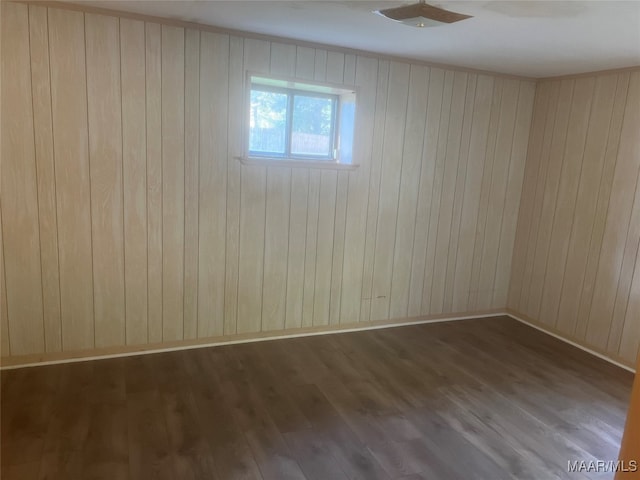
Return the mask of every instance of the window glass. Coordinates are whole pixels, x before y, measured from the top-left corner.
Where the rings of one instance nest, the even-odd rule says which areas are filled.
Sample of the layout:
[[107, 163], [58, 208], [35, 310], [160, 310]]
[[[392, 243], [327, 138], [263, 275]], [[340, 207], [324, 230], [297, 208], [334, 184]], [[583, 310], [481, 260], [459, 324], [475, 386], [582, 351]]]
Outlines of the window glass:
[[296, 94], [293, 99], [293, 111], [291, 141], [291, 154], [295, 156], [312, 156], [329, 158], [333, 156], [333, 147], [332, 143], [335, 115], [334, 110], [335, 100], [331, 97], [321, 97]]
[[347, 94], [342, 97], [340, 108], [340, 131], [339, 135], [340, 141], [340, 163], [350, 164], [353, 163], [353, 148], [355, 124], [355, 94]]
[[250, 127], [249, 150], [251, 154], [264, 155], [282, 156], [286, 155], [287, 126], [288, 94], [280, 92], [252, 89], [250, 103]]
[[353, 160], [353, 144], [356, 103], [356, 94], [351, 90], [333, 87], [325, 85], [300, 83], [294, 80], [285, 80], [265, 77], [251, 76], [250, 80], [248, 128], [247, 151], [248, 157], [261, 157], [265, 159], [286, 160], [304, 160], [351, 164]]

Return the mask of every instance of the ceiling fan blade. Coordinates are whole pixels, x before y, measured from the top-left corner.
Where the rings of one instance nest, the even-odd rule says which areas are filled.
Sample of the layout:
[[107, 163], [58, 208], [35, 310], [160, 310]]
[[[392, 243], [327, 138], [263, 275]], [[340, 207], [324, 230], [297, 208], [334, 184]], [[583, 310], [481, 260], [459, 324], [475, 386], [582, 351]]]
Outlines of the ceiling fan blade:
[[472, 16], [457, 13], [423, 3], [414, 4], [403, 6], [380, 10], [379, 13], [391, 19], [400, 21], [406, 19], [420, 17], [431, 19], [438, 22], [447, 23], [454, 23], [465, 19], [472, 18]]

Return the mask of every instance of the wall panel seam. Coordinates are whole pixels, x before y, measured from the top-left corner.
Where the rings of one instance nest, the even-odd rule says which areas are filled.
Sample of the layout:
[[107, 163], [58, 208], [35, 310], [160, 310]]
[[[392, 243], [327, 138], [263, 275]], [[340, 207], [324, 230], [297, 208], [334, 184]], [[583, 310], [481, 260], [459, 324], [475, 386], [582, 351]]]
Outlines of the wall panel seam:
[[[91, 264], [92, 274], [92, 283], [93, 285], [92, 292], [93, 326], [92, 324], [93, 340], [93, 346], [95, 349], [96, 343], [95, 320], [95, 275], [94, 256], [93, 227], [91, 218], [89, 223], [90, 237]], [[89, 115], [89, 109], [86, 107], [87, 143], [87, 157], [89, 189], [89, 211], [91, 217], [93, 210], [93, 195], [91, 181], [91, 152], [89, 146], [89, 134], [90, 130]], [[87, 58], [86, 18], [86, 14], [82, 11], [83, 38], [85, 89], [85, 97], [88, 105], [89, 94], [88, 89]]]

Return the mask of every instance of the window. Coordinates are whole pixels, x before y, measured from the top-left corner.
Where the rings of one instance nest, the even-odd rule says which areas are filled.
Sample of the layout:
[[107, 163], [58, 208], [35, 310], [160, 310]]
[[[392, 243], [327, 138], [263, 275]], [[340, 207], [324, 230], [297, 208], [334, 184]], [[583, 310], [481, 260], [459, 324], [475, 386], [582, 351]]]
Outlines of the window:
[[355, 92], [322, 85], [308, 84], [255, 76], [250, 76], [249, 109], [248, 156], [253, 159], [287, 160], [351, 164], [352, 158], [355, 112]]

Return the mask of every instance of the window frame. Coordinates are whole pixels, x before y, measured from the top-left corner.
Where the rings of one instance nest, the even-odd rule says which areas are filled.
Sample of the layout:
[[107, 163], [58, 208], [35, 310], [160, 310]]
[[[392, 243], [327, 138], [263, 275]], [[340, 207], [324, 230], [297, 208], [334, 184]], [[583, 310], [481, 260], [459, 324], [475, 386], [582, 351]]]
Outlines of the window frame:
[[[356, 86], [309, 79], [291, 77], [261, 72], [246, 70], [244, 87], [243, 126], [241, 154], [234, 157], [244, 165], [259, 166], [279, 166], [343, 170], [356, 170], [361, 165], [354, 163], [341, 162], [340, 123], [342, 107], [342, 98], [346, 96], [352, 96], [356, 105], [360, 88]], [[331, 133], [332, 147], [332, 154], [327, 157], [297, 155], [293, 156], [268, 154], [262, 155], [249, 150], [250, 134], [250, 118], [251, 92], [254, 85], [254, 78], [287, 83], [285, 87], [255, 83], [261, 89], [280, 89], [285, 92], [289, 90], [300, 93], [305, 96], [335, 96], [333, 129]], [[356, 106], [353, 121], [353, 131], [358, 132], [359, 114]], [[314, 87], [330, 90], [330, 93], [315, 91]], [[296, 88], [296, 85], [310, 86], [312, 89]]]
[[[337, 134], [339, 131], [339, 117], [338, 113], [340, 105], [339, 94], [328, 94], [299, 89], [258, 84], [250, 83], [249, 96], [254, 90], [266, 92], [278, 93], [287, 95], [285, 130], [285, 150], [282, 155], [277, 152], [266, 152], [252, 151], [247, 144], [247, 149], [248, 153], [251, 158], [279, 158], [299, 160], [336, 161], [338, 141]], [[294, 131], [294, 125], [293, 120], [296, 96], [326, 99], [331, 99], [332, 115], [329, 136], [330, 142], [328, 155], [307, 155], [292, 152], [292, 139]], [[249, 128], [249, 139], [250, 137], [250, 126]]]

